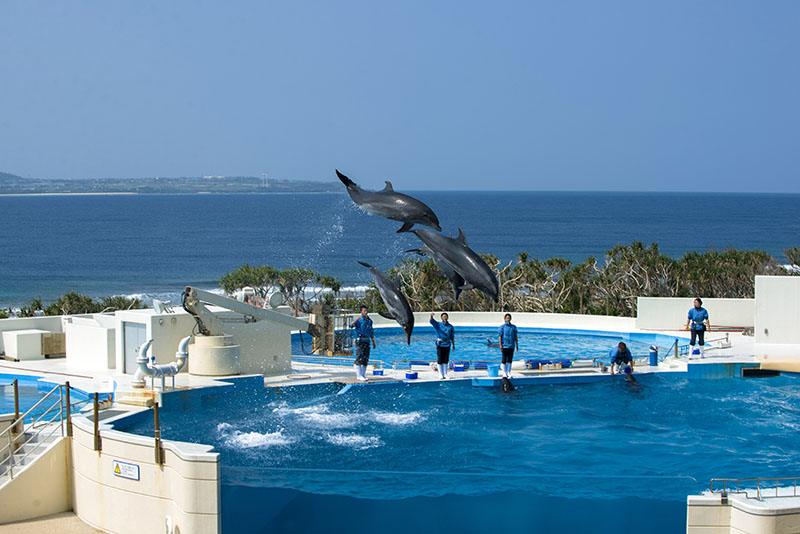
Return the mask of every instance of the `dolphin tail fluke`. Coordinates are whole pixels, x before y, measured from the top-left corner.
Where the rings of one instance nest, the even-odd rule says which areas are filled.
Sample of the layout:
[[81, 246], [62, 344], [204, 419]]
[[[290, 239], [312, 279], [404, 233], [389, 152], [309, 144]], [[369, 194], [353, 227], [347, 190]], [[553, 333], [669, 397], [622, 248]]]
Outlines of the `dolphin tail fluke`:
[[413, 226], [413, 223], [408, 222], [404, 222], [400, 229], [397, 230], [397, 233], [409, 232]]
[[347, 187], [353, 187], [357, 185], [350, 179], [346, 176], [341, 173], [337, 170], [335, 170], [337, 176], [343, 184]]

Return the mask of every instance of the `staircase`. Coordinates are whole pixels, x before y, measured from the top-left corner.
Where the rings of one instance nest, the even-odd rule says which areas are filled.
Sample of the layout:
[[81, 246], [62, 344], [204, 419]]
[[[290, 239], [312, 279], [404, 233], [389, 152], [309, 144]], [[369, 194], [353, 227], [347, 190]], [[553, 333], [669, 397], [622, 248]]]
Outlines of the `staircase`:
[[59, 423], [49, 424], [50, 428], [35, 432], [27, 431], [11, 439], [16, 443], [16, 451], [9, 457], [7, 453], [0, 455], [0, 488], [17, 476], [29, 465], [33, 464], [41, 455], [62, 438], [59, 428]]
[[7, 484], [29, 465], [30, 465], [47, 450], [64, 436], [71, 435], [70, 416], [71, 407], [68, 402], [68, 384], [55, 386], [31, 408], [12, 422], [4, 430], [0, 431], [0, 488]]

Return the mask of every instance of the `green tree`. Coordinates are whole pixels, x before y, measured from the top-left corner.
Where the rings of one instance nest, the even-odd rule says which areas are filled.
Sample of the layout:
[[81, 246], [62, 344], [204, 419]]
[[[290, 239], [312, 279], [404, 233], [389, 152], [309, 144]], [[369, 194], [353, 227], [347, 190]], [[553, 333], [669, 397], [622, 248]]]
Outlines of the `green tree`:
[[222, 276], [220, 283], [221, 288], [229, 295], [245, 287], [252, 287], [260, 297], [266, 298], [269, 292], [279, 285], [279, 271], [268, 265], [263, 265], [255, 267], [248, 264], [244, 264], [233, 271]]
[[97, 313], [103, 310], [99, 304], [94, 302], [91, 298], [73, 291], [60, 296], [57, 300], [48, 306], [45, 310], [46, 315], [63, 315], [82, 314]]

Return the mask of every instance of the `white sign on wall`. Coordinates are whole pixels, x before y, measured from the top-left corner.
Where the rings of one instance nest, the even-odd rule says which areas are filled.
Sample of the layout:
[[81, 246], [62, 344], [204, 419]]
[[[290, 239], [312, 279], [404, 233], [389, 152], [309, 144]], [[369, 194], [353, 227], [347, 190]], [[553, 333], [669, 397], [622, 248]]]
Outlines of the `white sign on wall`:
[[120, 477], [138, 481], [139, 479], [139, 466], [135, 464], [120, 461], [116, 460], [112, 460], [113, 474]]

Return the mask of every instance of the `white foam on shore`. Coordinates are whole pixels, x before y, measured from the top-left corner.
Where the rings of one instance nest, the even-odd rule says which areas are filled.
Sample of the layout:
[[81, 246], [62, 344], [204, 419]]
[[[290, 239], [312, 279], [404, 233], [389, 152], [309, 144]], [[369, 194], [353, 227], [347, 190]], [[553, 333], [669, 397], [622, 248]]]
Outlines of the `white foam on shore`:
[[362, 450], [379, 447], [383, 445], [382, 441], [378, 437], [372, 436], [363, 436], [355, 434], [327, 434], [325, 437], [328, 442], [334, 445], [350, 448], [358, 450]]

